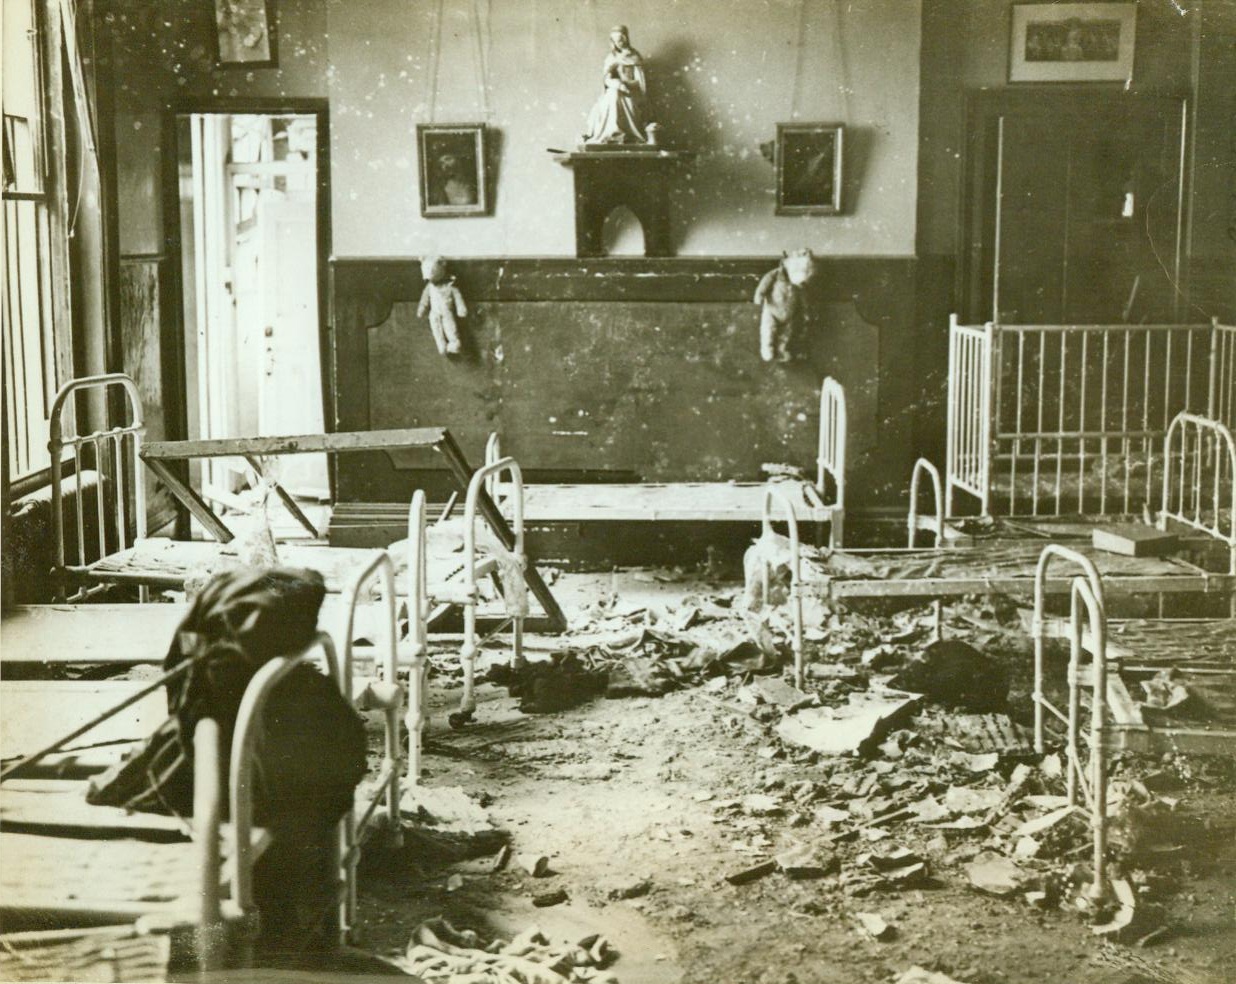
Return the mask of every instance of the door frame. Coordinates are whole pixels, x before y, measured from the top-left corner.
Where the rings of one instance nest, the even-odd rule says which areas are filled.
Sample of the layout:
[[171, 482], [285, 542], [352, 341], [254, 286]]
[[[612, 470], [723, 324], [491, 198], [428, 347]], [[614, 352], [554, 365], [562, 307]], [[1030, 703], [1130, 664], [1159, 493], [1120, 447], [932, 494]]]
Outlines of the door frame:
[[1185, 159], [1181, 161], [1179, 196], [1179, 290], [1188, 294], [1190, 231], [1191, 214], [1187, 204], [1192, 193], [1192, 148], [1189, 134], [1192, 123], [1189, 114], [1191, 102], [1187, 92], [1125, 90], [1122, 85], [1085, 86], [1050, 84], [998, 89], [967, 89], [964, 94], [964, 127], [957, 222], [957, 258], [954, 289], [963, 323], [978, 323], [995, 318], [995, 312], [987, 313], [991, 300], [992, 258], [989, 248], [994, 236], [995, 213], [986, 207], [986, 182], [994, 177], [998, 151], [993, 132], [1000, 116], [1050, 117], [1089, 112], [1102, 120], [1108, 107], [1123, 110], [1130, 100], [1181, 105], [1184, 124]]
[[[189, 433], [182, 262], [179, 187], [179, 137], [177, 118], [191, 114], [240, 115], [291, 115], [314, 116], [316, 127], [316, 246], [319, 355], [324, 426], [327, 433], [334, 431], [333, 350], [329, 301], [329, 279], [331, 244], [330, 153], [329, 102], [326, 98], [272, 97], [248, 97], [228, 99], [190, 98], [176, 101], [163, 111], [163, 147], [162, 176], [163, 231], [168, 261], [169, 309], [175, 312], [166, 324], [162, 338], [164, 357], [162, 368], [166, 393], [176, 405], [168, 407], [168, 425], [176, 428], [175, 438], [186, 439]], [[332, 501], [338, 488], [335, 462], [328, 459], [328, 478]], [[177, 529], [178, 536], [188, 534], [188, 516], [181, 509]], [[187, 463], [182, 463], [182, 480], [188, 480]]]

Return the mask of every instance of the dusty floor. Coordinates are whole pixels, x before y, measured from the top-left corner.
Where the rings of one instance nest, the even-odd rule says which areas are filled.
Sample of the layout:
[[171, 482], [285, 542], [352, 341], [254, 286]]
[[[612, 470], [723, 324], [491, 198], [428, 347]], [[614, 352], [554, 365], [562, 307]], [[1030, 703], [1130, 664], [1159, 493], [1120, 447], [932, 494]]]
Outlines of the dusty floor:
[[[471, 839], [413, 837], [401, 854], [370, 854], [363, 883], [361, 941], [370, 951], [401, 951], [417, 923], [442, 914], [456, 926], [508, 937], [536, 923], [552, 938], [577, 939], [599, 931], [621, 954], [611, 970], [622, 983], [893, 981], [914, 964], [972, 984], [1059, 981], [1122, 983], [1236, 981], [1236, 785], [1223, 762], [1119, 762], [1116, 776], [1172, 775], [1174, 810], [1155, 821], [1149, 860], [1138, 858], [1151, 928], [1166, 927], [1146, 946], [1100, 943], [1086, 918], [1069, 906], [1034, 909], [1018, 893], [998, 899], [970, 886], [964, 866], [998, 834], [987, 829], [941, 831], [905, 823], [890, 825], [882, 839], [834, 840], [834, 834], [861, 821], [822, 823], [818, 808], [831, 804], [861, 816], [864, 797], [879, 810], [883, 791], [895, 799], [908, 762], [919, 764], [910, 790], [943, 795], [957, 774], [930, 776], [941, 738], [913, 739], [928, 727], [911, 720], [901, 733], [906, 754], [890, 747], [867, 758], [833, 758], [788, 747], [774, 735], [775, 712], [742, 703], [742, 675], [652, 698], [598, 699], [553, 714], [523, 714], [504, 688], [482, 683], [476, 719], [460, 730], [449, 730], [444, 719], [461, 692], [453, 658], [437, 657], [424, 782], [429, 787], [456, 786], [479, 800], [502, 833]], [[565, 577], [556, 588], [578, 626], [608, 587], [613, 610], [673, 612], [686, 596], [718, 595], [718, 586], [626, 576], [622, 582]], [[807, 848], [826, 875], [793, 881], [780, 871], [736, 887], [724, 877], [796, 847]], [[927, 861], [928, 877], [904, 886], [881, 883], [861, 856], [907, 847]], [[1040, 878], [1026, 887], [1046, 886], [1071, 861], [1087, 861], [1088, 836], [1077, 828], [1055, 858], [1022, 865]], [[1003, 788], [1021, 753], [970, 780], [974, 787]], [[858, 927], [859, 912], [877, 914], [894, 927], [893, 938], [878, 942]], [[521, 854], [548, 856], [552, 874], [534, 879], [517, 862]], [[1014, 646], [1001, 657], [1013, 663], [1013, 694], [1023, 693], [1028, 667]], [[536, 909], [531, 897], [560, 887], [570, 901]], [[515, 859], [495, 873], [491, 860], [508, 834]], [[881, 783], [861, 798], [849, 795], [869, 775]], [[927, 708], [919, 719], [939, 721], [948, 715]], [[829, 659], [821, 642], [813, 658]]]

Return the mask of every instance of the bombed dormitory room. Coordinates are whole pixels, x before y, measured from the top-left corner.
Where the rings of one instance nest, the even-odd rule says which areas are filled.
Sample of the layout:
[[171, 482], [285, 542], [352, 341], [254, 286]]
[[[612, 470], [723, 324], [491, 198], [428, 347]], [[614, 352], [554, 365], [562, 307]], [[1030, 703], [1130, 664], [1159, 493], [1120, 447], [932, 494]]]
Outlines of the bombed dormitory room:
[[1236, 974], [1236, 0], [3, 0], [3, 412], [0, 661], [0, 981], [328, 982], [402, 977], [428, 984], [1218, 984]]

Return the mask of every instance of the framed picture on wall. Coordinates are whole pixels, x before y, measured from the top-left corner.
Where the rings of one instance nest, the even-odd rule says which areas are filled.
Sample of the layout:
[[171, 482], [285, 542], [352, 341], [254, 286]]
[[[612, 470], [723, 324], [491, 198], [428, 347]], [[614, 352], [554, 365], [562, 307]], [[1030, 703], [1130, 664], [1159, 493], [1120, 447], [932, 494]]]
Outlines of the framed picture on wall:
[[216, 61], [219, 67], [273, 68], [277, 66], [274, 0], [214, 0], [216, 51]]
[[1095, 3], [1035, 3], [1015, 4], [1012, 8], [1009, 82], [1074, 82], [1097, 81], [1123, 82], [1132, 79], [1137, 3], [1099, 2]]
[[423, 124], [417, 126], [421, 211], [424, 217], [462, 217], [487, 215], [489, 210], [484, 124]]
[[844, 128], [841, 124], [825, 123], [778, 123], [774, 155], [774, 164], [776, 176], [776, 215], [824, 215], [840, 213], [842, 205], [843, 147]]

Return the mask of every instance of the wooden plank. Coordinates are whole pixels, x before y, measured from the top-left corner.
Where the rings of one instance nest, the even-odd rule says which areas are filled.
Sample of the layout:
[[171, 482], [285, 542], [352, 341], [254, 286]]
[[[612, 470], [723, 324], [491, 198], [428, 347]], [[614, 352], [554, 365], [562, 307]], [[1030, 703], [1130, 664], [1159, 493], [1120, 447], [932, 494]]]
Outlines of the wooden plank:
[[147, 465], [163, 482], [176, 499], [221, 543], [230, 542], [235, 536], [222, 522], [199, 494], [182, 480], [174, 471], [161, 461], [146, 458], [147, 447], [143, 447], [141, 454]]
[[444, 428], [413, 428], [369, 431], [327, 433], [287, 436], [152, 442], [142, 445], [141, 456], [146, 462], [214, 457], [384, 450], [434, 447], [447, 432]]
[[[319, 534], [315, 526], [304, 513], [291, 495], [277, 482], [271, 482], [274, 491], [293, 518], [309, 533], [310, 537], [317, 538]], [[260, 461], [254, 455], [244, 455], [245, 459], [259, 476], [263, 475]]]

